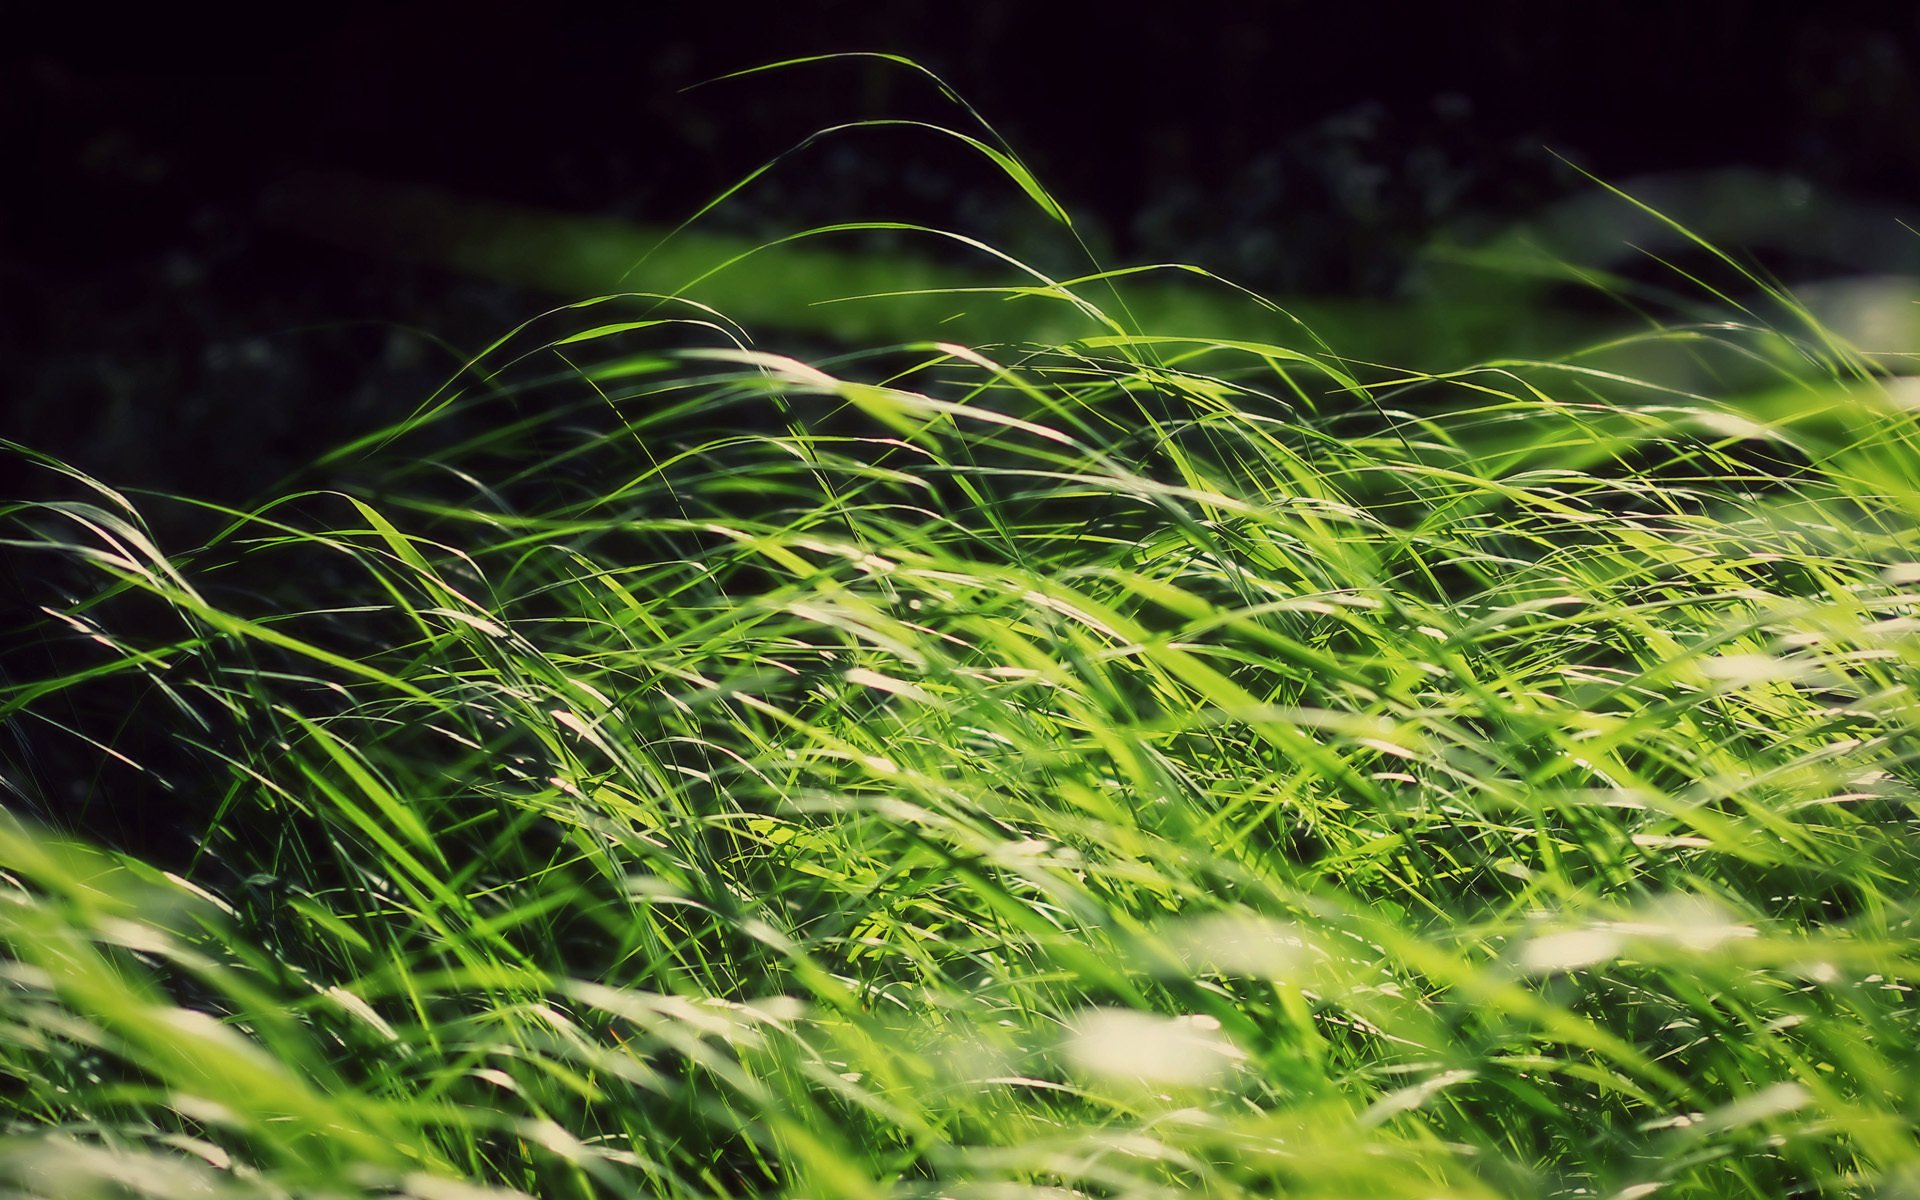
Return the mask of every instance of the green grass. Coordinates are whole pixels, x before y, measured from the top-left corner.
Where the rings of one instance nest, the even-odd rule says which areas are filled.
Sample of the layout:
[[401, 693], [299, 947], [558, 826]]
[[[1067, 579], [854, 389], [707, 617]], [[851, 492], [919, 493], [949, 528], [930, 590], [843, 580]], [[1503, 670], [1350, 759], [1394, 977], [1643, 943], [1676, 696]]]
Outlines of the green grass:
[[[1920, 717], [1920, 453], [1911, 380], [1886, 376], [1727, 260], [1748, 309], [1550, 362], [1509, 361], [1444, 376], [1394, 374], [1314, 344], [1154, 337], [1092, 279], [1062, 290], [1108, 332], [1057, 344], [913, 342], [806, 363], [754, 348], [718, 314], [628, 296], [565, 309], [507, 337], [406, 421], [332, 455], [315, 478], [244, 512], [118, 492], [18, 448], [55, 498], [6, 507], [7, 545], [48, 606], [0, 697], [23, 742], [0, 835], [0, 1078], [5, 1079], [0, 1179], [23, 1196], [1168, 1196], [1899, 1196], [1918, 1185], [1914, 791]], [[184, 823], [178, 853], [74, 832]], [[1732, 390], [1663, 386], [1667, 361]]]

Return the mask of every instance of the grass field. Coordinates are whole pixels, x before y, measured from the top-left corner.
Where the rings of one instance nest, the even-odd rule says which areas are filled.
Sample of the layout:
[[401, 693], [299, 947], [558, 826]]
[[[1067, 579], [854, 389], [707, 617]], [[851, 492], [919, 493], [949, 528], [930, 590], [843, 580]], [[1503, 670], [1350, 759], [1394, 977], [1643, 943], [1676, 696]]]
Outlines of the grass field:
[[5, 507], [6, 551], [42, 612], [14, 637], [0, 709], [12, 729], [0, 912], [0, 1180], [23, 1197], [957, 1196], [1739, 1197], [1920, 1195], [1915, 789], [1920, 713], [1920, 393], [1725, 258], [1725, 316], [1544, 360], [1405, 375], [1276, 323], [1272, 342], [1157, 336], [1114, 303], [1104, 281], [1014, 281], [1107, 331], [1057, 344], [914, 342], [802, 361], [758, 347], [720, 313], [633, 296], [563, 308], [506, 337], [406, 420], [341, 450], [255, 508], [225, 512], [186, 497], [130, 496], [16, 446], [36, 498]]

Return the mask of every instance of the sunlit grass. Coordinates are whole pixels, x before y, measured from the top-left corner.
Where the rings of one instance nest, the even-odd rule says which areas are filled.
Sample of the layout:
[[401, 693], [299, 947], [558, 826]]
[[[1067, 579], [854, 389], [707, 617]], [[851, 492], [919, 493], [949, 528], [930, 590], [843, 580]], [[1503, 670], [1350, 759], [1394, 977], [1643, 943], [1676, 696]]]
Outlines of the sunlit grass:
[[[37, 674], [11, 666], [2, 711], [33, 745], [92, 736], [94, 747], [14, 764], [21, 817], [0, 825], [5, 1180], [24, 1196], [1159, 1196], [1891, 1196], [1915, 1185], [1914, 821], [1920, 554], [1913, 392], [1779, 310], [1643, 340], [1770, 381], [1728, 396], [1635, 380], [1633, 346], [1431, 377], [1359, 366], [1304, 338], [1272, 343], [1152, 337], [1091, 280], [1072, 291], [1114, 327], [1065, 344], [920, 342], [807, 363], [755, 348], [717, 314], [630, 298], [564, 311], [505, 340], [412, 417], [333, 456], [331, 485], [234, 512], [120, 493], [18, 450], [60, 498], [8, 507], [8, 554], [38, 556]], [[94, 849], [59, 828], [76, 793], [98, 814], [155, 806], [195, 827], [186, 853]], [[145, 515], [163, 510], [200, 545], [156, 545]]]

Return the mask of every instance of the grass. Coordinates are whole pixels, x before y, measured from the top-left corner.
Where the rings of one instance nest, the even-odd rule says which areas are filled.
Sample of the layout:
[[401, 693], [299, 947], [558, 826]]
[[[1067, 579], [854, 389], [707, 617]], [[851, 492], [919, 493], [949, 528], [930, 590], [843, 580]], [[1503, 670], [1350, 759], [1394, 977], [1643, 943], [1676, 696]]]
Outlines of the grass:
[[50, 498], [7, 506], [7, 545], [45, 609], [10, 660], [0, 708], [21, 737], [0, 837], [2, 1179], [22, 1196], [1163, 1196], [1901, 1196], [1919, 1185], [1914, 909], [1920, 478], [1912, 386], [1842, 346], [1728, 258], [1721, 286], [1759, 296], [1745, 311], [1548, 361], [1401, 375], [1313, 344], [1154, 337], [1092, 280], [1039, 286], [1109, 329], [1059, 344], [911, 342], [804, 362], [757, 348], [716, 312], [632, 296], [568, 307], [507, 337], [405, 421], [331, 455], [314, 478], [245, 511], [120, 492], [18, 447]]

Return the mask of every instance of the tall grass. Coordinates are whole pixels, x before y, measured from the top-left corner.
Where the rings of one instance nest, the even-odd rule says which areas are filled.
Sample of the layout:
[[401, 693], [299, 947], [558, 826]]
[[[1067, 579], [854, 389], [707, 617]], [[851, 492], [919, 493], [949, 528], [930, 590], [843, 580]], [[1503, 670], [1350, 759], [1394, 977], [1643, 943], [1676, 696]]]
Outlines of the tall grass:
[[[756, 348], [716, 314], [629, 296], [564, 309], [502, 341], [413, 416], [333, 455], [317, 478], [245, 511], [122, 493], [18, 447], [51, 498], [7, 506], [7, 545], [47, 606], [0, 699], [22, 742], [0, 838], [5, 1182], [23, 1196], [1160, 1196], [1899, 1196], [1919, 1186], [1914, 909], [1920, 478], [1912, 392], [1805, 323], [1782, 292], [1743, 316], [1552, 361], [1403, 377], [1307, 345], [1158, 337], [1134, 327], [1097, 280], [1045, 286], [1113, 327], [1061, 345], [915, 343], [805, 362]], [[1652, 348], [1687, 355], [1692, 377], [1739, 379], [1739, 397], [1634, 380]], [[114, 829], [185, 833], [102, 850]], [[202, 533], [163, 547], [147, 521]]]

